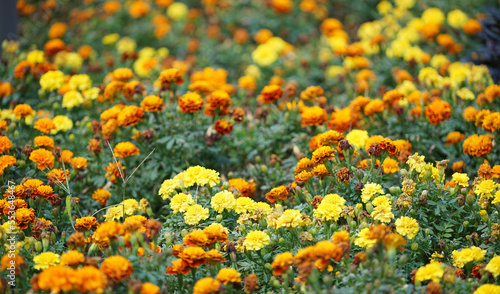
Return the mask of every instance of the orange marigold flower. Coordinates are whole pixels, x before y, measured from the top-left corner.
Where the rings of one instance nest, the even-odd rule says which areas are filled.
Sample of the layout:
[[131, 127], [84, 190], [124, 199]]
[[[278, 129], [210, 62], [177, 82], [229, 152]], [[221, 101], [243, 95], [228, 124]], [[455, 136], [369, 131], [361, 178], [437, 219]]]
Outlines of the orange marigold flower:
[[317, 177], [321, 179], [323, 179], [323, 177], [330, 174], [327, 169], [325, 165], [324, 164], [320, 164], [316, 166], [315, 166], [312, 171], [312, 174]]
[[51, 119], [47, 118], [42, 118], [38, 120], [37, 120], [34, 125], [34, 129], [36, 129], [44, 133], [48, 133], [52, 130], [55, 130], [56, 128], [55, 124], [54, 123]]
[[203, 228], [203, 232], [207, 237], [207, 243], [212, 244], [216, 242], [224, 242], [227, 240], [228, 236], [228, 232], [226, 228], [220, 224], [218, 223], [214, 223], [209, 226], [204, 229]]
[[380, 99], [373, 99], [375, 100], [371, 100], [365, 107], [364, 110], [364, 114], [367, 116], [369, 116], [373, 114], [383, 112], [384, 110], [384, 104], [382, 100]]
[[396, 172], [400, 170], [399, 166], [398, 161], [395, 160], [391, 158], [387, 157], [383, 162], [382, 165], [383, 170], [385, 174], [391, 174]]
[[283, 93], [283, 91], [279, 85], [267, 85], [269, 86], [265, 86], [261, 92], [262, 99], [263, 103], [272, 103], [276, 101], [278, 99], [282, 97]]
[[108, 172], [106, 173], [105, 177], [108, 178], [111, 182], [116, 183], [118, 177], [126, 176], [122, 170], [126, 168], [122, 165], [121, 161], [116, 162], [118, 163], [112, 162], [110, 163], [103, 169]]
[[[342, 133], [352, 126], [355, 126], [357, 121], [359, 117], [359, 113], [355, 110], [354, 113], [349, 106], [344, 108], [336, 111], [332, 113], [330, 119], [328, 123], [328, 127], [337, 131], [338, 132]], [[365, 108], [366, 110], [366, 105]]]
[[324, 94], [324, 90], [319, 86], [310, 86], [300, 93], [300, 99], [303, 100], [312, 100]]
[[230, 283], [240, 283], [241, 281], [241, 274], [236, 271], [235, 269], [229, 268], [221, 268], [219, 272], [216, 277], [216, 280], [226, 285]]
[[465, 139], [463, 143], [463, 153], [478, 157], [485, 156], [490, 153], [493, 148], [493, 141], [494, 137], [490, 134], [484, 135], [480, 135], [474, 134]]
[[116, 68], [111, 74], [112, 78], [117, 81], [125, 82], [132, 78], [133, 77], [133, 73], [131, 69], [127, 68]]
[[284, 253], [277, 255], [274, 259], [271, 265], [271, 266], [273, 270], [273, 275], [278, 276], [283, 275], [281, 274], [286, 273], [294, 261], [294, 256], [289, 252], [284, 252]]
[[34, 112], [30, 105], [26, 104], [19, 104], [17, 105], [16, 105], [13, 111], [16, 117], [19, 118], [24, 118], [33, 114], [34, 114]]
[[71, 250], [71, 251], [66, 252], [61, 255], [61, 265], [76, 266], [77, 266], [84, 263], [85, 261], [85, 256], [81, 253], [75, 250]]
[[92, 292], [95, 293], [103, 293], [106, 288], [108, 284], [108, 280], [106, 276], [94, 266], [85, 266], [76, 270], [77, 276], [83, 281], [78, 287], [78, 291], [82, 293], [88, 293]]
[[492, 133], [499, 129], [500, 129], [500, 113], [496, 112], [494, 112], [485, 116], [482, 122], [482, 128], [489, 132], [493, 132]]
[[73, 159], [72, 157], [70, 164], [71, 162], [72, 167], [77, 170], [81, 170], [86, 167], [87, 167], [87, 159], [83, 157], [74, 157]]
[[129, 142], [121, 142], [116, 145], [113, 151], [114, 151], [115, 156], [118, 157], [125, 158], [134, 155], [139, 155], [139, 150], [133, 143]]
[[286, 187], [284, 186], [280, 186], [275, 188], [274, 188], [269, 192], [266, 194], [266, 198], [269, 202], [273, 203], [277, 200], [279, 199], [284, 200], [286, 199], [288, 195], [288, 191]]
[[105, 87], [103, 95], [104, 99], [109, 101], [112, 102], [114, 101], [116, 97], [121, 91], [125, 85], [123, 82], [119, 81], [112, 81]]
[[14, 70], [14, 77], [19, 80], [20, 79], [22, 79], [26, 74], [30, 72], [31, 67], [31, 63], [26, 60], [23, 60], [17, 64]]
[[13, 93], [14, 92], [14, 88], [12, 86], [9, 82], [1, 82], [0, 80], [0, 97], [6, 97]]
[[451, 169], [453, 170], [451, 171], [458, 172], [462, 172], [464, 167], [465, 167], [465, 163], [463, 161], [459, 161], [454, 163], [453, 162]]
[[41, 170], [43, 170], [47, 167], [52, 168], [54, 167], [54, 155], [50, 151], [43, 149], [37, 149], [33, 151], [32, 151], [30, 155], [29, 159], [34, 162], [37, 163], [37, 168]]
[[101, 272], [103, 272], [107, 277], [116, 282], [122, 281], [126, 279], [133, 273], [134, 269], [131, 262], [123, 256], [110, 256], [104, 260], [100, 268]]
[[45, 52], [48, 56], [52, 56], [58, 53], [58, 52], [62, 51], [66, 48], [66, 44], [60, 39], [53, 39], [46, 42], [44, 48]]
[[162, 71], [158, 79], [161, 83], [161, 84], [168, 83], [175, 83], [179, 85], [183, 84], [184, 81], [181, 72], [176, 68], [170, 68]]
[[149, 112], [159, 112], [164, 108], [164, 104], [163, 99], [155, 95], [149, 95], [151, 96], [147, 96], [142, 100], [141, 105], [141, 107], [144, 111]]
[[49, 150], [52, 150], [54, 147], [54, 143], [53, 139], [47, 136], [38, 136], [34, 138], [34, 141], [35, 147], [40, 147], [45, 148]]
[[385, 93], [382, 100], [383, 102], [390, 106], [395, 103], [404, 98], [406, 96], [398, 90], [396, 89], [395, 89]]
[[222, 135], [231, 133], [233, 129], [233, 123], [225, 119], [220, 119], [215, 122], [215, 130], [216, 130], [218, 134]]
[[21, 270], [26, 263], [24, 258], [19, 254], [12, 254], [8, 252], [2, 257], [0, 264], [1, 262], [1, 266], [0, 271], [4, 271], [10, 268], [12, 264], [15, 264], [15, 270], [14, 268], [15, 275], [19, 275], [21, 272]]
[[160, 288], [152, 283], [146, 282], [147, 283], [143, 283], [140, 290], [140, 294], [161, 294]]
[[120, 10], [121, 8], [121, 3], [118, 1], [106, 1], [103, 5], [103, 9], [107, 15], [111, 15]]
[[446, 140], [446, 145], [456, 144], [457, 143], [463, 140], [464, 140], [465, 137], [464, 134], [461, 133], [456, 131], [457, 132], [452, 132], [447, 135]]
[[57, 38], [61, 38], [66, 32], [67, 30], [67, 26], [66, 24], [61, 22], [57, 22], [52, 25], [49, 30], [48, 33], [49, 38], [53, 39]]
[[471, 35], [478, 34], [476, 33], [482, 32], [483, 29], [481, 24], [478, 20], [472, 19], [468, 19], [470, 20], [467, 20], [463, 27], [463, 30], [466, 34]]
[[233, 188], [238, 189], [243, 197], [250, 197], [254, 195], [256, 191], [256, 185], [254, 181], [252, 180], [248, 181], [244, 181], [246, 180], [239, 178], [235, 178], [237, 179], [231, 179], [228, 181], [229, 185], [229, 189]]
[[206, 263], [205, 252], [201, 247], [196, 246], [192, 246], [183, 250], [179, 255], [179, 257], [183, 259], [187, 264], [188, 266], [192, 268], [196, 268], [200, 266], [201, 265]]
[[7, 136], [0, 136], [0, 154], [1, 154], [6, 151], [10, 151], [11, 147], [12, 149], [12, 144], [10, 140]]
[[43, 270], [37, 277], [36, 281], [37, 283], [38, 289], [43, 290], [49, 292], [59, 293], [60, 292], [72, 291], [74, 287], [82, 284], [83, 280], [79, 277], [74, 269], [60, 265], [55, 265]]
[[76, 219], [76, 221], [75, 228], [80, 231], [93, 230], [95, 230], [99, 225], [95, 217], [89, 216], [88, 217], [84, 217]]
[[327, 161], [333, 159], [334, 157], [335, 150], [333, 149], [329, 146], [323, 146], [318, 148], [313, 152], [312, 157], [312, 162], [315, 164], [319, 164], [325, 161]]
[[314, 164], [315, 163], [306, 157], [303, 158], [298, 161], [295, 171], [295, 174], [297, 174], [303, 171], [308, 171]]
[[92, 199], [96, 200], [98, 202], [102, 205], [106, 205], [107, 201], [111, 196], [111, 193], [107, 190], [99, 188], [92, 194]]
[[143, 119], [144, 113], [142, 109], [141, 108], [134, 105], [129, 105], [131, 106], [126, 106], [120, 113], [117, 118], [117, 122], [119, 126], [127, 127], [128, 126], [133, 126], [135, 125]]
[[200, 95], [196, 93], [190, 92], [188, 92], [179, 98], [178, 102], [180, 108], [182, 112], [187, 113], [194, 113], [198, 111], [202, 108], [203, 104], [203, 101]]
[[301, 115], [301, 123], [302, 127], [309, 126], [315, 126], [322, 125], [329, 120], [328, 119], [327, 113], [323, 108], [316, 106], [313, 107], [308, 107], [304, 109]]
[[252, 90], [252, 91], [256, 89], [257, 84], [255, 78], [252, 76], [243, 76], [239, 78], [238, 83], [238, 87], [241, 89]]
[[35, 215], [35, 210], [31, 208], [20, 208], [16, 210], [15, 215], [15, 221], [18, 227], [22, 230], [26, 229], [30, 224], [34, 222], [36, 218]]
[[197, 246], [203, 246], [208, 244], [208, 238], [204, 231], [199, 230], [195, 230], [184, 237], [184, 241], [183, 244], [184, 246], [188, 245]]
[[466, 108], [465, 108], [463, 112], [463, 115], [464, 119], [468, 122], [477, 120], [476, 119], [476, 115], [477, 115], [479, 111], [475, 108], [471, 106], [470, 106]]
[[174, 275], [181, 274], [185, 275], [189, 273], [191, 270], [191, 268], [187, 265], [189, 264], [181, 259], [176, 259], [178, 260], [172, 261], [171, 265], [166, 268], [165, 273], [167, 274]]
[[193, 294], [208, 294], [219, 291], [220, 286], [220, 282], [210, 277], [206, 277], [201, 279], [196, 282], [193, 288]]
[[213, 249], [206, 252], [206, 258], [209, 263], [223, 262], [227, 260], [223, 257], [223, 256], [222, 252], [220, 252], [214, 249]]
[[65, 183], [66, 181], [66, 177], [69, 181], [70, 177], [70, 174], [68, 170], [66, 170], [66, 176], [64, 173], [63, 169], [61, 168], [57, 169], [52, 169], [50, 173], [49, 171], [47, 174], [47, 177], [51, 183], [57, 184], [58, 183]]
[[437, 124], [450, 118], [451, 114], [451, 107], [449, 103], [440, 99], [436, 99], [427, 106], [425, 108], [425, 115], [430, 123], [434, 125], [438, 125]]
[[132, 3], [129, 8], [129, 14], [134, 18], [139, 18], [144, 16], [148, 14], [151, 8], [149, 4], [147, 2], [143, 1], [136, 1]]
[[218, 108], [219, 110], [219, 115], [223, 115], [227, 114], [231, 105], [231, 99], [229, 95], [229, 94], [224, 91], [216, 90], [209, 95], [207, 99], [207, 104], [206, 104], [204, 113], [210, 116], [214, 116], [217, 110]]

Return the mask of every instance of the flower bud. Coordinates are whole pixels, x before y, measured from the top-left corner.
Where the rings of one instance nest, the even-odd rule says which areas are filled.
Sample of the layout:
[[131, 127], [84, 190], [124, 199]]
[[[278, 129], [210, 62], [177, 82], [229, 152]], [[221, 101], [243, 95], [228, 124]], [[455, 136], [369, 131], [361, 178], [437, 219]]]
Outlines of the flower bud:
[[228, 190], [229, 188], [229, 183], [228, 182], [224, 182], [223, 185], [224, 190]]
[[427, 237], [430, 233], [430, 229], [428, 228], [426, 229], [425, 230], [425, 236]]
[[164, 236], [165, 242], [167, 246], [171, 244], [172, 242], [172, 235], [168, 232], [164, 234]]
[[468, 221], [464, 221], [463, 224], [464, 227], [467, 228], [469, 224], [469, 222]]
[[400, 256], [399, 260], [399, 264], [401, 265], [405, 265], [408, 261], [408, 256], [405, 254], [404, 254]]
[[38, 241], [36, 241], [35, 244], [35, 249], [37, 253], [41, 253], [42, 251], [42, 242]]
[[189, 232], [185, 229], [184, 228], [181, 232], [181, 236], [184, 238], [188, 233]]
[[366, 209], [369, 214], [370, 214], [372, 213], [374, 208], [372, 204], [371, 203], [367, 203], [366, 205]]
[[401, 188], [397, 186], [393, 186], [389, 188], [389, 190], [391, 194], [391, 195], [395, 196], [399, 196], [401, 193]]
[[475, 200], [473, 196], [471, 194], [467, 194], [466, 198], [466, 202], [469, 206], [470, 205], [474, 204]]
[[255, 159], [256, 163], [260, 163], [261, 161], [261, 157], [260, 156], [256, 156]]
[[223, 215], [219, 214], [216, 216], [216, 220], [218, 223], [222, 223], [221, 222], [223, 219]]
[[412, 251], [417, 251], [418, 249], [418, 243], [414, 242], [416, 243], [412, 243], [411, 248]]
[[266, 165], [262, 164], [261, 167], [261, 172], [266, 173], [268, 172], [268, 169]]

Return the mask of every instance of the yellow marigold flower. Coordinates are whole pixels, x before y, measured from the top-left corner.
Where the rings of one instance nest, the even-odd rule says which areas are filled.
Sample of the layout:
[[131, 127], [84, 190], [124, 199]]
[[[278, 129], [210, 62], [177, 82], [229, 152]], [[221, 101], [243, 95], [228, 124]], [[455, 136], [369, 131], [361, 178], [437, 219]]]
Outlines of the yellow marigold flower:
[[314, 217], [322, 220], [332, 221], [330, 220], [336, 221], [338, 220], [343, 209], [343, 205], [334, 204], [334, 203], [325, 202], [321, 202], [315, 210], [314, 208]]
[[39, 119], [35, 122], [34, 129], [36, 129], [44, 133], [48, 133], [56, 129], [56, 127], [54, 123], [51, 119], [47, 118], [43, 118]]
[[158, 193], [162, 198], [164, 200], [165, 200], [172, 195], [175, 191], [175, 189], [179, 188], [179, 181], [174, 179], [168, 179], [164, 181], [161, 186]]
[[450, 11], [447, 16], [447, 21], [450, 26], [456, 29], [461, 29], [465, 24], [468, 20], [468, 16], [462, 11], [458, 9], [453, 9], [455, 10]]
[[234, 208], [234, 211], [239, 214], [246, 213], [252, 213], [254, 212], [256, 208], [256, 204], [254, 200], [248, 197], [240, 197], [236, 199], [236, 200]]
[[221, 191], [213, 196], [211, 199], [211, 207], [219, 213], [221, 213], [225, 210], [229, 211], [233, 209], [236, 203], [234, 196], [231, 192], [225, 191]]
[[44, 52], [39, 50], [33, 50], [26, 55], [26, 60], [32, 64], [42, 63], [45, 59], [44, 56]]
[[207, 208], [203, 208], [201, 205], [195, 204], [194, 205], [188, 206], [186, 211], [184, 214], [184, 220], [186, 224], [191, 225], [197, 225], [200, 221], [208, 219], [209, 215], [209, 209]]
[[336, 205], [341, 206], [341, 207], [345, 205], [346, 201], [345, 199], [337, 194], [327, 194], [323, 199], [321, 203], [330, 203]]
[[496, 277], [500, 275], [500, 256], [496, 256], [492, 258], [487, 265], [486, 264], [485, 270], [489, 272], [495, 277]]
[[374, 220], [376, 220], [380, 221], [384, 223], [389, 223], [394, 217], [394, 215], [391, 210], [391, 206], [385, 205], [378, 205], [380, 206], [376, 206], [371, 215]]
[[102, 272], [110, 279], [116, 282], [119, 282], [126, 279], [133, 273], [134, 269], [131, 262], [123, 256], [110, 256], [104, 260], [100, 268], [101, 272]]
[[56, 265], [60, 263], [60, 255], [52, 252], [44, 252], [34, 257], [33, 260], [35, 263], [34, 268], [38, 270], [46, 269], [52, 266]]
[[73, 121], [69, 118], [67, 116], [59, 115], [55, 117], [52, 120], [55, 126], [55, 129], [50, 130], [51, 134], [55, 134], [60, 131], [61, 131], [65, 132], [73, 128]]
[[261, 44], [251, 53], [253, 61], [260, 66], [268, 66], [274, 63], [278, 58], [279, 57], [277, 52], [273, 50], [274, 49], [269, 46], [265, 44]]
[[66, 252], [61, 255], [61, 265], [76, 266], [77, 266], [84, 263], [85, 261], [85, 256], [81, 253], [75, 250], [71, 250], [71, 251]]
[[486, 251], [487, 250], [482, 250], [481, 248], [474, 246], [469, 247], [471, 248], [466, 248], [459, 251], [455, 250], [452, 253], [453, 266], [460, 268], [462, 268], [467, 264], [473, 261], [483, 261], [485, 257]]
[[367, 131], [362, 130], [354, 129], [345, 136], [345, 139], [352, 145], [353, 145], [356, 150], [360, 149], [364, 147], [369, 137]]
[[159, 112], [164, 108], [164, 104], [163, 99], [155, 95], [145, 96], [141, 103], [141, 107], [144, 111], [149, 112]]
[[43, 90], [47, 92], [49, 92], [57, 90], [63, 86], [65, 82], [65, 77], [63, 72], [58, 70], [54, 71], [49, 71], [44, 74], [40, 77], [40, 85]]
[[381, 185], [374, 183], [368, 183], [364, 185], [362, 190], [361, 193], [361, 197], [363, 202], [366, 203], [370, 200], [377, 194], [383, 195], [384, 193], [383, 189], [382, 189]]
[[360, 231], [360, 232], [356, 234], [357, 239], [356, 239], [354, 244], [357, 246], [368, 249], [368, 248], [372, 248], [373, 246], [377, 241], [376, 239], [370, 238], [371, 233], [370, 232], [370, 228], [365, 228]]
[[229, 283], [240, 283], [241, 281], [241, 274], [236, 271], [235, 269], [229, 268], [222, 268], [219, 272], [216, 277], [216, 280], [226, 285]]
[[475, 290], [473, 294], [495, 294], [500, 293], [500, 286], [492, 284], [483, 284]]
[[170, 5], [169, 6], [167, 10], [167, 16], [173, 20], [178, 21], [183, 18], [188, 14], [188, 7], [183, 3], [179, 2], [175, 2]]
[[500, 184], [496, 184], [493, 180], [484, 180], [475, 187], [474, 192], [476, 194], [481, 196], [485, 195], [489, 198], [492, 198], [493, 196], [493, 192], [499, 185]]
[[72, 75], [68, 82], [69, 87], [74, 90], [81, 91], [89, 89], [92, 87], [92, 82], [89, 76], [85, 74]]
[[452, 178], [455, 183], [455, 184], [459, 185], [464, 188], [469, 186], [469, 182], [468, 184], [469, 178], [466, 173], [454, 173], [452, 176]]
[[418, 153], [412, 154], [414, 155], [409, 156], [407, 161], [406, 164], [408, 164], [410, 168], [410, 171], [414, 170], [419, 173], [421, 173], [422, 172], [425, 165], [425, 160], [424, 162], [425, 156], [419, 156]]
[[[208, 294], [219, 291], [220, 286], [220, 282], [210, 277], [206, 277], [201, 279], [196, 282], [193, 288], [193, 294]], [[183, 4], [179, 2], [177, 2], [173, 4], [170, 7], [175, 4]]]
[[82, 94], [75, 90], [70, 90], [64, 94], [62, 102], [62, 107], [70, 109], [81, 105], [84, 101]]
[[417, 283], [428, 280], [431, 280], [438, 283], [443, 276], [444, 275], [444, 271], [442, 267], [440, 262], [432, 262], [428, 264], [419, 268], [416, 273], [415, 276], [415, 283]]
[[500, 203], [500, 190], [496, 192], [495, 195], [495, 196], [492, 202], [493, 205], [496, 205]]
[[276, 229], [278, 229], [282, 227], [293, 228], [304, 225], [304, 221], [303, 221], [301, 212], [298, 210], [291, 209], [287, 209], [278, 219], [276, 222]]
[[33, 151], [32, 151], [30, 155], [29, 159], [34, 162], [37, 163], [37, 168], [41, 170], [43, 170], [47, 167], [52, 168], [54, 167], [54, 155], [50, 151], [43, 149], [37, 149]]
[[463, 100], [473, 100], [476, 98], [473, 92], [467, 88], [463, 87], [465, 88], [462, 88], [456, 92], [456, 95], [462, 99]]
[[250, 231], [246, 236], [244, 242], [243, 241], [243, 246], [245, 250], [257, 251], [261, 250], [264, 246], [270, 244], [270, 239], [269, 235], [265, 232], [261, 231]]
[[419, 230], [419, 226], [418, 221], [410, 217], [404, 216], [399, 218], [395, 221], [396, 229], [397, 233], [398, 233], [403, 236], [405, 236], [409, 239], [413, 239], [415, 237]]

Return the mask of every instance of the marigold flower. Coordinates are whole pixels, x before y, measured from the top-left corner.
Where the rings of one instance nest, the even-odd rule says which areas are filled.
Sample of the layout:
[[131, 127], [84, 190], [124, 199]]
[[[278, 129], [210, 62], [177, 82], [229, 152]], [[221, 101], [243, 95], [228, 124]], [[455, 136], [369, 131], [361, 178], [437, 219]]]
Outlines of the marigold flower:
[[144, 111], [149, 112], [159, 112], [164, 108], [164, 104], [163, 99], [155, 95], [145, 96], [141, 103], [141, 107]]
[[222, 191], [214, 195], [211, 199], [211, 207], [219, 213], [221, 213], [225, 210], [229, 211], [233, 209], [236, 203], [236, 201], [234, 195], [230, 192], [226, 191]]
[[475, 134], [466, 138], [463, 144], [463, 153], [478, 157], [486, 156], [490, 153], [493, 148], [493, 136], [489, 134], [485, 135], [479, 135]]
[[183, 250], [179, 255], [179, 256], [183, 261], [187, 263], [188, 266], [192, 268], [196, 268], [200, 266], [201, 265], [206, 263], [206, 256], [205, 251], [200, 247], [196, 246], [192, 246]]
[[269, 86], [265, 86], [261, 92], [261, 95], [264, 103], [272, 103], [276, 101], [278, 99], [282, 97], [283, 93], [283, 91], [279, 85], [267, 85]]
[[474, 246], [469, 247], [471, 248], [465, 248], [459, 251], [455, 250], [452, 253], [453, 266], [460, 268], [462, 268], [467, 264], [473, 261], [483, 261], [485, 257], [486, 251], [487, 250], [482, 250], [481, 248]]
[[34, 125], [34, 129], [36, 129], [44, 133], [48, 133], [52, 130], [55, 130], [56, 128], [55, 124], [54, 123], [51, 119], [47, 118], [42, 118], [38, 120], [37, 120]]
[[451, 114], [451, 107], [449, 103], [439, 99], [436, 99], [427, 106], [425, 108], [425, 115], [430, 123], [434, 125], [438, 125], [437, 124], [450, 118]]
[[186, 246], [190, 246], [188, 245], [195, 246], [204, 246], [208, 244], [208, 238], [204, 231], [199, 230], [196, 230], [184, 236], [184, 240], [183, 245]]
[[100, 189], [95, 190], [93, 194], [92, 195], [92, 199], [96, 200], [98, 202], [102, 205], [106, 205], [107, 201], [111, 196], [111, 193], [107, 190], [99, 188]]
[[413, 239], [415, 237], [419, 230], [419, 226], [417, 220], [414, 219], [406, 216], [404, 216], [399, 218], [395, 221], [396, 229], [397, 233], [398, 233], [403, 236], [405, 236], [409, 239]]
[[186, 262], [182, 259], [178, 259], [174, 261], [172, 261], [171, 265], [167, 267], [165, 271], [167, 274], [174, 275], [181, 274], [185, 275], [189, 273], [191, 270], [187, 262]]
[[83, 157], [73, 157], [70, 162], [71, 162], [72, 167], [77, 170], [81, 170], [86, 167], [87, 167], [87, 159]]
[[228, 236], [228, 232], [226, 228], [220, 224], [218, 223], [212, 223], [212, 224], [205, 228], [203, 231], [207, 237], [210, 244], [217, 242], [224, 242], [227, 240]]
[[220, 283], [220, 282], [210, 277], [206, 277], [201, 279], [196, 282], [193, 288], [193, 294], [208, 294], [219, 291]]
[[232, 132], [233, 128], [233, 123], [225, 119], [220, 119], [216, 121], [214, 126], [216, 131], [220, 135], [228, 134]]
[[95, 217], [89, 216], [88, 217], [84, 217], [76, 219], [75, 229], [82, 231], [91, 230], [95, 230], [99, 225]]
[[209, 210], [208, 208], [204, 208], [200, 205], [196, 204], [189, 206], [184, 214], [184, 220], [186, 224], [191, 225], [197, 225], [200, 221], [208, 219], [209, 215]]
[[178, 98], [180, 99], [178, 101], [180, 108], [182, 112], [187, 113], [194, 113], [200, 110], [201, 109], [203, 105], [203, 101], [200, 95], [196, 93], [190, 92], [189, 92]]
[[126, 106], [119, 114], [117, 118], [117, 122], [119, 126], [127, 127], [128, 126], [133, 126], [135, 125], [143, 119], [144, 113], [142, 109], [136, 106], [132, 105], [128, 106]]
[[481, 24], [478, 20], [472, 19], [468, 19], [470, 20], [467, 20], [462, 28], [465, 33], [469, 35], [473, 35], [483, 31], [483, 29]]
[[268, 234], [262, 231], [250, 231], [246, 236], [244, 241], [243, 244], [243, 248], [246, 250], [255, 251], [259, 251], [260, 250], [266, 245], [270, 244], [270, 238]]
[[285, 186], [278, 186], [280, 187], [273, 188], [271, 191], [266, 194], [266, 198], [269, 202], [273, 203], [277, 200], [279, 199], [284, 200], [286, 199], [288, 195], [288, 191]]
[[329, 120], [326, 112], [323, 108], [316, 106], [313, 107], [308, 107], [304, 109], [301, 115], [301, 121], [302, 127], [309, 126], [315, 126], [322, 125]]
[[10, 140], [7, 136], [0, 136], [0, 154], [1, 154], [6, 151], [10, 151], [12, 144]]
[[139, 155], [139, 150], [133, 143], [129, 142], [121, 142], [116, 145], [113, 151], [114, 151], [114, 155], [117, 157], [125, 158], [134, 155]]
[[367, 116], [371, 116], [372, 114], [379, 113], [384, 111], [384, 102], [380, 99], [373, 99], [375, 100], [371, 100], [364, 108], [364, 114]]
[[60, 263], [60, 255], [52, 252], [44, 252], [34, 257], [33, 260], [35, 263], [34, 268], [38, 270], [46, 269], [52, 266], [56, 265]]
[[44, 270], [38, 275], [37, 284], [38, 288], [41, 290], [53, 292], [70, 291], [77, 285], [81, 285], [83, 282], [74, 269], [67, 267], [58, 265], [50, 267]]
[[220, 269], [216, 277], [216, 280], [226, 285], [230, 283], [240, 283], [241, 281], [241, 274], [236, 271], [235, 269], [229, 268], [224, 268]]
[[124, 177], [125, 175], [123, 171], [126, 168], [122, 165], [121, 161], [117, 161], [117, 163], [113, 162], [111, 162], [103, 169], [107, 172], [105, 176], [105, 177], [111, 181], [111, 182], [116, 183], [118, 178], [120, 177]]
[[124, 257], [120, 256], [110, 256], [105, 259], [102, 264], [100, 268], [101, 272], [103, 272], [108, 278], [117, 282], [122, 281], [126, 279], [133, 273], [134, 269], [130, 261]]
[[465, 137], [464, 134], [463, 134], [459, 132], [452, 132], [448, 134], [446, 138], [446, 145], [448, 145], [455, 144], [463, 140], [464, 140]]
[[61, 255], [61, 265], [76, 266], [77, 266], [84, 263], [85, 261], [85, 256], [81, 253], [75, 250], [71, 250], [71, 251], [66, 252]]

